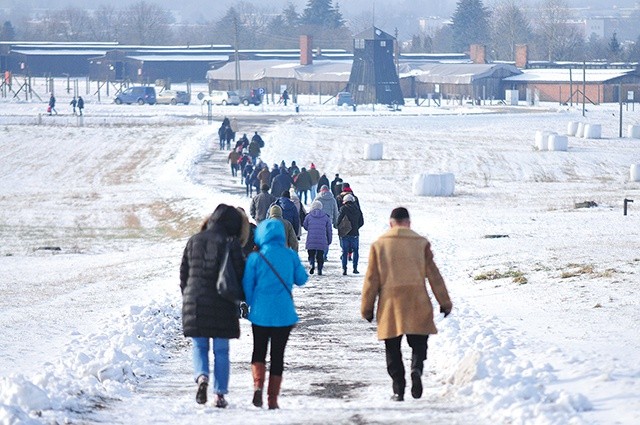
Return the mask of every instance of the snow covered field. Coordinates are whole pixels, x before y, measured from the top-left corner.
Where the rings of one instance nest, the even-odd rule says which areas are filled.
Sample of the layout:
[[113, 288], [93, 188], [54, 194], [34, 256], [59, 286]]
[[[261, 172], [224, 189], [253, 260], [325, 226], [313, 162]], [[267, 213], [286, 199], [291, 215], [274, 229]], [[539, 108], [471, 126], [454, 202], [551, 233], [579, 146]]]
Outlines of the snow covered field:
[[[280, 105], [214, 108], [215, 122], [208, 126], [201, 105], [118, 106], [89, 97], [83, 122], [70, 115], [67, 97], [58, 95], [59, 116], [40, 116], [46, 107], [43, 103], [0, 101], [0, 348], [0, 423], [152, 423], [189, 424], [212, 417], [226, 423], [636, 424], [640, 422], [640, 302], [637, 289], [640, 258], [640, 183], [629, 181], [629, 165], [640, 162], [640, 140], [618, 138], [618, 105], [590, 106], [585, 120], [579, 110], [549, 105], [536, 109], [492, 107], [441, 108], [407, 107], [398, 112], [361, 107], [357, 110], [301, 103], [300, 113]], [[232, 342], [232, 374], [228, 410], [195, 405], [189, 341], [181, 336], [178, 267], [185, 241], [220, 201], [249, 208], [242, 186], [227, 173], [226, 154], [215, 149], [215, 134], [223, 115], [238, 117], [242, 132], [260, 131], [267, 143], [262, 158], [270, 165], [283, 159], [307, 166], [313, 161], [330, 179], [337, 172], [350, 183], [361, 202], [365, 219], [361, 235], [361, 271], [365, 271], [369, 244], [385, 230], [392, 207], [408, 206], [415, 229], [431, 238], [435, 255], [452, 297], [455, 312], [446, 319], [436, 317], [440, 333], [430, 339], [423, 399], [392, 403], [382, 343], [376, 340], [374, 326], [359, 318], [361, 276], [341, 276], [337, 245], [332, 246], [325, 276], [314, 276], [294, 293], [301, 318], [287, 350], [280, 412], [260, 410], [251, 406], [250, 326], [243, 320], [241, 339]], [[569, 138], [568, 152], [540, 152], [533, 149], [536, 129], [565, 133], [569, 120], [603, 125], [603, 140]], [[455, 173], [454, 197], [415, 197], [411, 191], [416, 173]], [[384, 160], [363, 160], [365, 143], [383, 142]], [[624, 125], [637, 123], [637, 111], [624, 111]], [[597, 208], [575, 208], [576, 202], [595, 201]], [[626, 217], [622, 212], [624, 198], [634, 199]]]

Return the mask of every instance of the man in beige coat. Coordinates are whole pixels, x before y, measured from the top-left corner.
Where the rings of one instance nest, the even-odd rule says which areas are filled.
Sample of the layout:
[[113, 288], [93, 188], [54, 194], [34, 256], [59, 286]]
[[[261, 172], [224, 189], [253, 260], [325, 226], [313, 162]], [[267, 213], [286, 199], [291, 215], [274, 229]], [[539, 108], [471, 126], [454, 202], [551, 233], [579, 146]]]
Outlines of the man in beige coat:
[[402, 336], [406, 335], [408, 344], [412, 348], [411, 377], [412, 382], [411, 393], [414, 398], [420, 398], [423, 392], [421, 377], [426, 356], [428, 335], [437, 333], [433, 318], [433, 308], [425, 283], [427, 279], [445, 317], [451, 312], [452, 306], [445, 283], [434, 261], [429, 241], [410, 229], [410, 217], [406, 208], [401, 207], [393, 210], [390, 219], [390, 229], [371, 245], [368, 267], [365, 277], [362, 294], [361, 315], [370, 322], [374, 319], [374, 305], [378, 298], [377, 312], [378, 338], [385, 341], [387, 369], [393, 381], [393, 401], [403, 401], [406, 383], [401, 351]]

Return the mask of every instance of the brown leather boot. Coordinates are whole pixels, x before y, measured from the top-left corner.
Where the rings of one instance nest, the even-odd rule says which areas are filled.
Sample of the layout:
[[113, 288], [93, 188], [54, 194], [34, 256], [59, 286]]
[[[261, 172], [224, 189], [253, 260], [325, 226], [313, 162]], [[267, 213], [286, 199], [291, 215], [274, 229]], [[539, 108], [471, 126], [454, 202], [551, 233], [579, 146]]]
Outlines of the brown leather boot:
[[266, 364], [257, 362], [252, 364], [252, 371], [254, 386], [254, 393], [252, 402], [254, 406], [258, 407], [262, 407], [263, 403], [262, 397], [266, 371]]
[[282, 376], [275, 376], [270, 374], [269, 379], [267, 395], [268, 393], [268, 409], [279, 409], [278, 402], [278, 398], [281, 386]]

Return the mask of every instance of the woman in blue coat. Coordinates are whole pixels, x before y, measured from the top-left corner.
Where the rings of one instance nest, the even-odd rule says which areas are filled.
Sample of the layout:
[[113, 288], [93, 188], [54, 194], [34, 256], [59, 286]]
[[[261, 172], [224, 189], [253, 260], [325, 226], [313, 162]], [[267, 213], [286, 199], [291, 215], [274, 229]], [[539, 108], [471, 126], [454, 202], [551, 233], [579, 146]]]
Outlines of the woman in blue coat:
[[285, 232], [283, 224], [274, 219], [266, 219], [258, 225], [255, 232], [255, 244], [260, 247], [260, 252], [250, 254], [247, 260], [243, 281], [246, 301], [250, 308], [248, 318], [252, 325], [253, 337], [252, 372], [254, 383], [253, 405], [262, 407], [262, 395], [266, 372], [266, 361], [267, 347], [271, 342], [270, 374], [267, 392], [269, 409], [278, 409], [277, 400], [280, 390], [284, 365], [284, 354], [289, 335], [293, 327], [298, 321], [292, 294], [293, 285], [303, 286], [308, 276], [296, 252], [285, 246]]

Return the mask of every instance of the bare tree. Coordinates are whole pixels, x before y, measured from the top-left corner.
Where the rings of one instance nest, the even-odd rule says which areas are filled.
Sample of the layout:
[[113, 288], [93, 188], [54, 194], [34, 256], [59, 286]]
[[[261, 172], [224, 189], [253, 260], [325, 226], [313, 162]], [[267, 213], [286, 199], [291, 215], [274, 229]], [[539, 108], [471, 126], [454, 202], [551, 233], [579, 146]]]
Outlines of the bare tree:
[[576, 57], [576, 53], [584, 58], [584, 48], [581, 52], [579, 47], [584, 47], [584, 41], [582, 35], [576, 26], [572, 24], [573, 17], [567, 5], [565, 0], [545, 0], [540, 6], [537, 12], [537, 26], [536, 31], [539, 38], [538, 48], [545, 53], [546, 60], [551, 61], [562, 59], [566, 60], [573, 59], [581, 59]]
[[120, 39], [121, 23], [124, 16], [124, 13], [115, 9], [112, 5], [100, 5], [95, 11], [89, 20], [88, 29], [90, 40], [99, 42], [114, 41]]
[[58, 24], [59, 36], [65, 41], [70, 41], [74, 42], [79, 41], [88, 41], [89, 39], [90, 17], [86, 10], [75, 7], [69, 7], [53, 13], [52, 17]]
[[528, 44], [533, 42], [533, 34], [529, 20], [520, 6], [520, 2], [516, 0], [501, 0], [493, 6], [492, 11], [493, 18], [491, 27], [494, 53], [494, 59], [511, 61], [515, 59], [515, 49], [517, 44]]
[[126, 9], [123, 21], [124, 25], [122, 36], [125, 40], [117, 40], [134, 44], [146, 45], [159, 44], [169, 44], [173, 41], [170, 26], [173, 20], [169, 12], [154, 4], [147, 3], [146, 1], [140, 1], [130, 6]]

